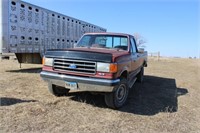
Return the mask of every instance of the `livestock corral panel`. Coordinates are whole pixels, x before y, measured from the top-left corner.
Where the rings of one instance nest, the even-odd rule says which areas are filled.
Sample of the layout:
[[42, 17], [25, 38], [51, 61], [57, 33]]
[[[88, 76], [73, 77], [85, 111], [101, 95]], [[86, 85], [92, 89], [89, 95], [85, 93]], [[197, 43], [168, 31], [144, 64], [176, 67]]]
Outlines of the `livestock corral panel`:
[[106, 32], [106, 29], [84, 21], [49, 10], [29, 3], [18, 0], [1, 0], [0, 4], [1, 8], [1, 25], [0, 34], [2, 37], [0, 45], [0, 53], [14, 53], [20, 55], [19, 57], [25, 55], [23, 54], [28, 54], [35, 55], [35, 53], [40, 54], [41, 57], [44, 54], [46, 50], [51, 49], [58, 49], [71, 48], [78, 40], [84, 33], [91, 32]]

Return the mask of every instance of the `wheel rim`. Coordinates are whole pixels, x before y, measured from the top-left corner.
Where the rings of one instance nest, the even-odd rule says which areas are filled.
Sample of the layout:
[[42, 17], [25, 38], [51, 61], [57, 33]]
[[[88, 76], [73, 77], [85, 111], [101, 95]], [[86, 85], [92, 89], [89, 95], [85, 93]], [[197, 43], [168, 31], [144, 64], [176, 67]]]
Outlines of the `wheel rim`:
[[122, 84], [118, 87], [118, 88], [116, 92], [116, 96], [117, 100], [119, 103], [123, 103], [126, 97], [127, 89], [126, 90], [126, 85]]

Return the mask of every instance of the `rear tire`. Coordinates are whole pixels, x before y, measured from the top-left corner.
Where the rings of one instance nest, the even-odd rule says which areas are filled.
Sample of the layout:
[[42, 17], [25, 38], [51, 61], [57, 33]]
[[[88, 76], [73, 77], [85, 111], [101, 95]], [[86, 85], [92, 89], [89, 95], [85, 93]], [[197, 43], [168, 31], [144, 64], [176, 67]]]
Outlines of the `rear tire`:
[[128, 95], [129, 91], [129, 89], [127, 85], [127, 80], [124, 78], [123, 78], [118, 85], [117, 84], [114, 88], [115, 91], [110, 93], [106, 93], [105, 96], [105, 102], [108, 107], [115, 109], [119, 108], [123, 106], [127, 100]]
[[137, 81], [140, 83], [142, 83], [144, 78], [144, 67], [141, 67], [141, 69], [137, 76]]
[[52, 84], [48, 84], [49, 91], [54, 95], [57, 96], [67, 96], [69, 91], [70, 90], [63, 87], [57, 86]]

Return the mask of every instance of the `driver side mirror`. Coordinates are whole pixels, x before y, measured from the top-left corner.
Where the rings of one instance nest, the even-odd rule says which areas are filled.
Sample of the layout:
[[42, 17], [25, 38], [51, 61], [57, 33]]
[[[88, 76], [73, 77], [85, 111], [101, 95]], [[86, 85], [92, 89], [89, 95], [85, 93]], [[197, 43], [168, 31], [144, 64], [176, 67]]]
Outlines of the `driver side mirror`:
[[144, 53], [144, 48], [139, 48], [138, 51], [140, 53]]

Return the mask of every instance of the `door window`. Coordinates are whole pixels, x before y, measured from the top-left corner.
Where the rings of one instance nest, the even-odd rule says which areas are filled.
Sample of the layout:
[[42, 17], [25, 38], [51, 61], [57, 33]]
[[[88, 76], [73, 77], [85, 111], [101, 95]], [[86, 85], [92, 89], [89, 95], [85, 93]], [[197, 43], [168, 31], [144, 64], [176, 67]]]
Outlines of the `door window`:
[[132, 53], [136, 53], [137, 51], [136, 45], [134, 40], [135, 39], [131, 38], [131, 44], [132, 48], [131, 51]]

